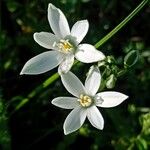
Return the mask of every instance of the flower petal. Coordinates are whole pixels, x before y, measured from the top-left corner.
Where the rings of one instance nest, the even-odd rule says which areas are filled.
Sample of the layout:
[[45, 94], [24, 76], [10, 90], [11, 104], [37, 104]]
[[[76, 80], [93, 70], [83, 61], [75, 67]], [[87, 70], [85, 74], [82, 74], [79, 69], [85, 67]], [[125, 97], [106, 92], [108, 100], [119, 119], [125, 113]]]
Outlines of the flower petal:
[[69, 72], [65, 74], [61, 74], [61, 79], [64, 86], [68, 91], [70, 93], [76, 97], [79, 97], [80, 95], [85, 93], [85, 89], [83, 85], [79, 79], [71, 72], [69, 70]]
[[49, 51], [42, 53], [32, 58], [28, 61], [27, 61], [22, 70], [20, 74], [40, 74], [48, 71], [54, 68], [60, 64], [63, 59], [64, 55], [57, 51]]
[[79, 44], [81, 42], [87, 33], [89, 28], [89, 24], [87, 20], [80, 20], [82, 21], [77, 21], [73, 26], [71, 30], [71, 35], [76, 38], [76, 40]]
[[70, 54], [66, 56], [59, 66], [58, 71], [58, 72], [61, 76], [62, 73], [67, 73], [71, 68], [74, 62], [74, 55], [72, 54]]
[[92, 125], [96, 128], [102, 130], [104, 127], [104, 120], [101, 114], [97, 108], [97, 107], [93, 105], [94, 106], [89, 107], [87, 110], [87, 117]]
[[106, 107], [104, 108], [114, 107], [118, 105], [128, 98], [128, 96], [124, 94], [117, 92], [112, 91], [108, 92], [102, 92], [97, 94], [96, 96], [100, 98], [96, 101], [96, 105], [100, 107]]
[[59, 40], [54, 34], [46, 32], [40, 32], [38, 33], [34, 33], [34, 37], [33, 35], [35, 41], [41, 46], [48, 49], [57, 49], [54, 47], [54, 43], [58, 42]]
[[80, 44], [78, 47], [78, 48], [75, 54], [76, 59], [82, 62], [87, 63], [91, 63], [99, 61], [104, 59], [105, 57], [105, 55], [101, 52], [97, 50], [96, 49], [95, 47], [89, 44]]
[[52, 100], [52, 104], [58, 107], [66, 109], [72, 109], [79, 106], [79, 102], [77, 100], [79, 99], [72, 97], [58, 97]]
[[85, 82], [85, 86], [87, 93], [88, 93], [93, 96], [95, 95], [99, 88], [101, 80], [101, 75], [98, 67], [96, 66], [97, 67], [92, 66], [89, 71], [88, 75]]
[[48, 7], [48, 19], [51, 27], [56, 36], [61, 37], [59, 38], [64, 38], [66, 36], [70, 34], [70, 29], [66, 18], [62, 11], [54, 6], [54, 5], [50, 3]]
[[74, 109], [73, 109], [67, 117], [65, 121], [63, 126], [64, 130], [64, 134], [66, 135], [75, 131], [79, 129], [83, 124], [86, 118], [86, 109], [80, 108], [82, 107], [78, 107]]

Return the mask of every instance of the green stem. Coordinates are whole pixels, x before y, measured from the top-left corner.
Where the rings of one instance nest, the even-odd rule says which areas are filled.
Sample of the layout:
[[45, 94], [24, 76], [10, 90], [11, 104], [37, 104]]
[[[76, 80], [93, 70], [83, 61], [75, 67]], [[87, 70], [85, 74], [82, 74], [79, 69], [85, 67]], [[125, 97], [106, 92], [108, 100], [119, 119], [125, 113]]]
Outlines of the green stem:
[[116, 33], [124, 26], [139, 12], [147, 3], [149, 0], [143, 0], [129, 15], [119, 24], [111, 31], [98, 42], [95, 44], [96, 49], [97, 48], [101, 46], [107, 41]]

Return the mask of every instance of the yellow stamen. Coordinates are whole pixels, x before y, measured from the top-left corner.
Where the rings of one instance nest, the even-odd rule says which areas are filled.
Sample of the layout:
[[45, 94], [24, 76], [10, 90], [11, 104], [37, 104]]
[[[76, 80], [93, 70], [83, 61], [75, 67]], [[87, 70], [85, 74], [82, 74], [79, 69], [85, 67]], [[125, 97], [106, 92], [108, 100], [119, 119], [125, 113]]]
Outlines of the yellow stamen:
[[60, 40], [59, 43], [55, 43], [53, 44], [55, 48], [56, 45], [60, 50], [61, 51], [65, 53], [71, 52], [73, 48], [73, 45], [68, 41], [70, 40]]
[[81, 106], [85, 107], [89, 107], [92, 103], [93, 102], [92, 98], [86, 95], [81, 94], [80, 97], [79, 101]]

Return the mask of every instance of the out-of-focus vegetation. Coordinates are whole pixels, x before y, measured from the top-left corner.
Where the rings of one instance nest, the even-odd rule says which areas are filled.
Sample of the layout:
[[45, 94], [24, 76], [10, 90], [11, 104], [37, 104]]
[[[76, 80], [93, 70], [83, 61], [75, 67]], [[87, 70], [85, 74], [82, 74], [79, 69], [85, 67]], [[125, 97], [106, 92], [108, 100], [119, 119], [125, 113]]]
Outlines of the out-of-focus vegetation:
[[[89, 31], [83, 42], [94, 44], [110, 31], [126, 17], [141, 1], [137, 0], [132, 1], [130, 0], [123, 1], [115, 0], [40, 0], [1, 0], [0, 38], [0, 149], [9, 150], [9, 149], [16, 150], [68, 150], [81, 149], [98, 150], [102, 149], [127, 150], [148, 150], [150, 146], [150, 96], [149, 92], [150, 86], [150, 47], [149, 43], [150, 35], [150, 23], [149, 18], [150, 8], [148, 4], [119, 32], [106, 43], [100, 47], [100, 50], [107, 55], [113, 55], [117, 60], [117, 64], [121, 65], [125, 55], [130, 58], [130, 55], [136, 56], [135, 52], [127, 53], [132, 50], [138, 50], [139, 54], [136, 62], [128, 60], [125, 65], [131, 65], [130, 69], [124, 75], [117, 79], [116, 84], [113, 90], [119, 91], [129, 95], [129, 99], [118, 107], [110, 109], [100, 109], [105, 119], [105, 127], [102, 132], [92, 127], [87, 121], [80, 130], [64, 137], [62, 125], [69, 111], [57, 108], [51, 105], [51, 100], [56, 97], [65, 95], [69, 96], [59, 79], [53, 82], [57, 76], [55, 74], [51, 80], [46, 80], [58, 70], [56, 69], [41, 75], [33, 76], [20, 76], [19, 74], [25, 62], [34, 56], [47, 50], [38, 45], [33, 39], [33, 33], [43, 31], [51, 32], [47, 17], [47, 11], [48, 3], [52, 3], [61, 9], [66, 16], [71, 27], [77, 20], [88, 19], [90, 26]], [[80, 63], [73, 67], [73, 71], [77, 74], [79, 78], [83, 81], [90, 65]], [[104, 90], [108, 90], [106, 87]]]

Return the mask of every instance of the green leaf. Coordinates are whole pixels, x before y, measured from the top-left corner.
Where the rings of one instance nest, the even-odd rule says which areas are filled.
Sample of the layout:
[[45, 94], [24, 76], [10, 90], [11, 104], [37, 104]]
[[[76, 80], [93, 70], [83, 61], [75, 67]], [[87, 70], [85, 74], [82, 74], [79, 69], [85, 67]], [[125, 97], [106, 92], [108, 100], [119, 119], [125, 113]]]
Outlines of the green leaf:
[[144, 139], [140, 137], [140, 139], [139, 137], [136, 141], [136, 145], [138, 149], [139, 150], [148, 150], [148, 146], [146, 141], [144, 140], [146, 139]]
[[114, 56], [110, 55], [112, 56], [107, 56], [106, 58], [106, 62], [110, 64], [115, 64], [116, 62]]
[[143, 115], [142, 114], [139, 118], [139, 121], [142, 127], [142, 133], [146, 135], [150, 135], [150, 112], [148, 113], [147, 113]]
[[126, 68], [131, 67], [136, 64], [139, 58], [139, 52], [137, 50], [133, 50], [131, 51], [125, 56], [124, 61], [124, 67]]

